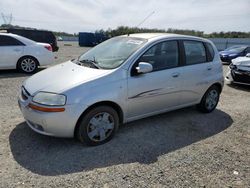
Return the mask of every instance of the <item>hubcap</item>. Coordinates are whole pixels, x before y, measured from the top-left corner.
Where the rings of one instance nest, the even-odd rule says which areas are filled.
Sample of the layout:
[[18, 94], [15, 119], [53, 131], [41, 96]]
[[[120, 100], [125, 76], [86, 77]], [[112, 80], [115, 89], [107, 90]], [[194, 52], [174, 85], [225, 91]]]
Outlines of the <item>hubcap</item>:
[[98, 142], [102, 141], [108, 138], [111, 134], [114, 128], [114, 120], [113, 116], [106, 112], [96, 114], [94, 117], [93, 116], [89, 122], [87, 129], [87, 133], [89, 138], [93, 141]]
[[206, 102], [205, 104], [207, 109], [209, 110], [213, 109], [216, 105], [218, 101], [218, 96], [219, 96], [217, 91], [215, 90], [211, 90], [208, 94], [206, 98]]
[[35, 70], [36, 68], [36, 63], [33, 59], [29, 58], [24, 59], [21, 63], [21, 67], [23, 71], [27, 72], [31, 72]]

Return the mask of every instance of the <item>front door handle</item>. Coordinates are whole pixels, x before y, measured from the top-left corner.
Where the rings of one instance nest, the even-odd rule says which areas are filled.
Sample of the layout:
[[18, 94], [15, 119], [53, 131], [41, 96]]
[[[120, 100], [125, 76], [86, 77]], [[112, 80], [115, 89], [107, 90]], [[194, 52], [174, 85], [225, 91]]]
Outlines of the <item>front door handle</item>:
[[176, 78], [179, 77], [180, 73], [176, 72], [174, 73], [172, 73], [172, 77]]
[[18, 49], [14, 49], [15, 52], [20, 52], [22, 50]]

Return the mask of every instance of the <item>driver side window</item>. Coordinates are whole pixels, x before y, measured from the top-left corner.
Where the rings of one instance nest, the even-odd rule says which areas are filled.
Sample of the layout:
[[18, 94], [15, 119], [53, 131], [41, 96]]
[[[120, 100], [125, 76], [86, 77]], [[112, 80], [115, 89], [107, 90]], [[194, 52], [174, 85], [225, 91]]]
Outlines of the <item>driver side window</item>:
[[148, 50], [141, 56], [137, 62], [145, 62], [150, 63], [153, 67], [153, 71], [157, 71], [165, 69], [173, 68], [178, 66], [179, 58], [178, 49], [178, 45], [177, 41], [165, 41], [167, 42], [162, 42], [155, 45]]

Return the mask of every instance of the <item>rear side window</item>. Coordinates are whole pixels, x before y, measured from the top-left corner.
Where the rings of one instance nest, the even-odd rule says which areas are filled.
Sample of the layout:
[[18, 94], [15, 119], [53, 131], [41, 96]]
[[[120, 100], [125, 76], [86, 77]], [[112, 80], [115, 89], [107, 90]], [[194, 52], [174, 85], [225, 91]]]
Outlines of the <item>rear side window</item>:
[[207, 50], [207, 60], [208, 62], [213, 61], [215, 52], [214, 51], [214, 50], [211, 44], [209, 43], [205, 43]]
[[185, 52], [186, 60], [186, 64], [189, 65], [202, 63], [206, 62], [206, 51], [204, 46], [202, 42], [194, 41], [183, 41]]
[[152, 47], [141, 56], [138, 62], [147, 62], [153, 65], [153, 71], [161, 70], [166, 69], [173, 68], [178, 66], [179, 58], [178, 49], [178, 45], [177, 41], [165, 41], [167, 42], [162, 42], [157, 44]]
[[0, 36], [0, 46], [17, 46], [24, 45], [23, 43], [16, 39], [12, 37], [8, 36]]

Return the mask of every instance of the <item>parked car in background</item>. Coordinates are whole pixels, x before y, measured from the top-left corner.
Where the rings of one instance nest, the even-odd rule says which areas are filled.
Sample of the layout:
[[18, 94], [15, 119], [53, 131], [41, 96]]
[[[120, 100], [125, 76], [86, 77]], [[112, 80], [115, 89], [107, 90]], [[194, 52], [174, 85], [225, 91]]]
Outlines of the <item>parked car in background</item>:
[[50, 44], [42, 43], [36, 43], [36, 42], [21, 36], [13, 34], [5, 33], [0, 33], [0, 69], [17, 69], [23, 72], [28, 73], [33, 73], [37, 71], [38, 66], [42, 66], [52, 64], [54, 61], [54, 56], [52, 50], [52, 48]]
[[31, 29], [19, 29], [9, 28], [11, 29], [6, 29], [7, 32], [10, 33], [16, 34], [32, 40], [37, 42], [46, 43], [50, 44], [52, 47], [53, 52], [56, 51], [58, 51], [59, 47], [57, 45], [57, 40], [54, 34], [50, 31], [39, 30]]
[[249, 53], [245, 56], [247, 57], [239, 57], [235, 59], [233, 59], [231, 64], [230, 64], [228, 72], [225, 78], [226, 83], [229, 84], [235, 83], [239, 84], [250, 85], [250, 53]]
[[228, 48], [223, 51], [219, 52], [221, 60], [224, 62], [231, 63], [233, 58], [234, 60], [235, 58], [243, 56], [243, 57], [246, 56], [247, 53], [250, 53], [250, 46], [244, 45], [234, 45], [236, 46], [232, 46]]
[[90, 145], [97, 145], [102, 144], [110, 140], [119, 128], [119, 124], [128, 122], [161, 113], [197, 104], [199, 110], [206, 113], [212, 112], [216, 108], [224, 82], [221, 63], [218, 52], [213, 43], [206, 39], [188, 36], [171, 34], [131, 34], [110, 39], [98, 45], [76, 59], [51, 67], [32, 76], [23, 83], [19, 100], [19, 105], [25, 119], [30, 128], [41, 134], [62, 137], [77, 137], [80, 141]]
[[57, 41], [63, 41], [63, 38], [60, 36], [58, 36], [57, 39]]

